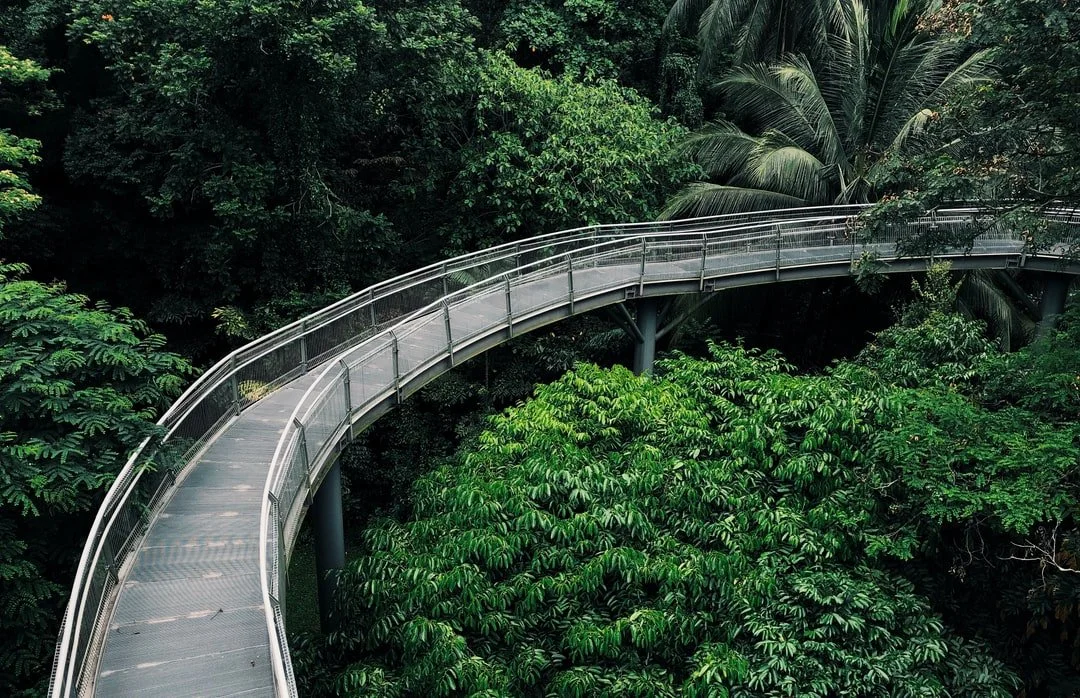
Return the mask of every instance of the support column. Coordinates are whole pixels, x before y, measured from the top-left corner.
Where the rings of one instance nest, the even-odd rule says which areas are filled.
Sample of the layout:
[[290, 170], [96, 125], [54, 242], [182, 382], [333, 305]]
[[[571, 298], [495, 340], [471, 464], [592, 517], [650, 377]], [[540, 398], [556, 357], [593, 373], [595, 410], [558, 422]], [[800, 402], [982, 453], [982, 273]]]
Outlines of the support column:
[[1037, 330], [1037, 336], [1043, 336], [1055, 327], [1059, 316], [1064, 312], [1066, 301], [1071, 280], [1071, 276], [1058, 273], [1051, 273], [1046, 275], [1046, 284], [1039, 307], [1041, 317]]
[[652, 298], [643, 298], [638, 301], [636, 322], [640, 335], [635, 347], [633, 369], [636, 374], [652, 374], [655, 356], [657, 332], [657, 301]]
[[340, 467], [340, 463], [334, 462], [314, 497], [311, 512], [315, 537], [317, 578], [321, 628], [324, 633], [336, 628], [337, 619], [331, 617], [332, 604], [336, 586], [336, 580], [333, 574], [344, 567], [345, 558]]

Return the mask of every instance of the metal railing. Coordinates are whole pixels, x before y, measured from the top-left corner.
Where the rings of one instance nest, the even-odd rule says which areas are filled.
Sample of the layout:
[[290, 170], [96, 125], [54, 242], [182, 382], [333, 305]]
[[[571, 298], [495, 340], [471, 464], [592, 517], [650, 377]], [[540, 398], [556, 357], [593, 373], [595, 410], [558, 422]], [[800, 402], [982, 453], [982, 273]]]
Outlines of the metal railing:
[[[914, 221], [894, 223], [870, 239], [860, 240], [861, 225], [851, 208], [834, 208], [769, 219], [765, 222], [749, 220], [715, 227], [627, 232], [607, 239], [596, 238], [566, 251], [551, 250], [544, 258], [517, 265], [438, 298], [325, 367], [297, 404], [279, 440], [265, 486], [260, 543], [263, 554], [262, 580], [267, 620], [272, 639], [272, 659], [279, 696], [296, 696], [281, 604], [285, 585], [286, 550], [295, 538], [305, 507], [333, 452], [356, 419], [375, 404], [401, 392], [434, 364], [446, 361], [492, 333], [512, 334], [512, 325], [558, 306], [570, 306], [615, 288], [635, 289], [639, 295], [648, 284], [695, 280], [704, 291], [706, 279], [775, 270], [778, 279], [783, 268], [850, 264], [869, 251], [885, 260], [894, 257], [897, 244], [930, 228], [974, 239], [969, 246], [940, 256], [1019, 256], [1029, 250], [1026, 237], [990, 223], [977, 209], [944, 210]], [[488, 317], [487, 321], [462, 322], [462, 318]], [[1069, 213], [1061, 222], [1080, 222]], [[489, 311], [505, 306], [505, 313]]]
[[[331, 452], [354, 419], [391, 394], [399, 397], [407, 384], [426, 369], [496, 331], [504, 330], [557, 304], [570, 305], [619, 286], [642, 291], [647, 284], [697, 278], [703, 290], [707, 279], [768, 269], [854, 261], [863, 248], [888, 253], [904, 237], [930, 227], [979, 228], [979, 241], [1027, 244], [1020, 236], [980, 222], [980, 208], [951, 209], [895, 226], [870, 244], [860, 240], [859, 206], [826, 206], [728, 215], [679, 221], [585, 227], [507, 244], [434, 264], [365, 289], [230, 353], [196, 380], [159, 420], [164, 438], [147, 440], [129, 457], [97, 512], [78, 567], [57, 645], [49, 696], [75, 695], [91, 675], [121, 570], [180, 474], [234, 416], [278, 387], [321, 364], [328, 363], [299, 402], [279, 442], [266, 479], [260, 530], [261, 580], [277, 694], [296, 695], [285, 635], [283, 596], [287, 552], [295, 538], [307, 498]], [[495, 323], [472, 319], [470, 305], [500, 303], [506, 310]], [[1051, 214], [1062, 222], [1077, 223], [1075, 213]], [[550, 293], [552, 279], [565, 282], [565, 292]]]

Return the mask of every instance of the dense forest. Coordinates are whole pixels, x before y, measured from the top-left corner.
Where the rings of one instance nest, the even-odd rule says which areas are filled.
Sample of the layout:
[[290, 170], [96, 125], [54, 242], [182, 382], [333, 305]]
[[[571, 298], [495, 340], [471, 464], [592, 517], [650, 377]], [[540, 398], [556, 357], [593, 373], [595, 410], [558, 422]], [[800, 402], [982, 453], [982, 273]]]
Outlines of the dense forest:
[[[228, 350], [372, 283], [455, 254], [570, 227], [832, 203], [874, 203], [868, 221], [896, 221], [953, 201], [995, 200], [1036, 251], [1045, 238], [1040, 208], [1080, 205], [1080, 8], [1074, 0], [533, 0], [4, 0], [0, 35], [0, 695], [40, 695], [46, 687], [63, 606], [92, 514], [121, 466], [187, 384]], [[444, 375], [379, 422], [342, 455], [351, 551], [338, 581], [339, 631], [325, 635], [290, 616], [294, 660], [306, 695], [647, 696], [1010, 696], [1067, 698], [1080, 695], [1080, 478], [1080, 310], [1035, 337], [1045, 277], [1022, 270], [960, 273], [938, 264], [916, 279], [875, 274], [871, 263], [850, 279], [783, 284], [714, 293], [663, 340], [667, 355], [651, 378], [625, 371], [632, 343], [606, 313], [586, 314], [512, 341]], [[293, 595], [312, 595], [299, 570]]]

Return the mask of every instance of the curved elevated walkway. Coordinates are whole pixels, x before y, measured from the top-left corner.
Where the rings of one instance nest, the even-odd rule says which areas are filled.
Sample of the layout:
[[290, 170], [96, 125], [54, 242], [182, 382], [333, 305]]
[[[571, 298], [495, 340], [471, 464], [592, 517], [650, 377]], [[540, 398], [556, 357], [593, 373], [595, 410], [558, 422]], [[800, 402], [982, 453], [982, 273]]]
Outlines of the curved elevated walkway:
[[[884, 273], [925, 269], [926, 257], [897, 257], [897, 244], [925, 229], [946, 230], [971, 239], [970, 245], [944, 254], [959, 268], [1026, 268], [1080, 274], [1064, 243], [1034, 257], [1023, 238], [999, 227], [977, 209], [949, 210], [862, 241], [857, 207], [824, 207], [655, 224], [588, 228], [525, 241], [452, 260], [368, 289], [234, 352], [199, 379], [162, 419], [166, 439], [143, 444], [117, 479], [96, 519], [81, 562], [58, 645], [51, 695], [247, 696], [296, 695], [284, 629], [284, 575], [293, 541], [312, 496], [343, 444], [393, 406], [449, 368], [518, 334], [582, 312], [631, 299], [808, 278], [850, 275], [853, 262], [868, 253], [884, 264]], [[1066, 211], [1050, 215], [1067, 241], [1080, 217]]]

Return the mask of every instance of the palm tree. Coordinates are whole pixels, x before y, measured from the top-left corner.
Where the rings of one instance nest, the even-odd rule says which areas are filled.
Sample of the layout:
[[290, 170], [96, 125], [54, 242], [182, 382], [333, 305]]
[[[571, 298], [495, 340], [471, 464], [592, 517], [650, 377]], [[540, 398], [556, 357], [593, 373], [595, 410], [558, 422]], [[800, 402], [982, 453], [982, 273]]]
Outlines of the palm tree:
[[962, 87], [987, 78], [987, 56], [982, 52], [967, 56], [959, 41], [926, 35], [916, 24], [933, 0], [845, 0], [838, 21], [828, 32], [828, 54], [815, 59], [796, 54], [768, 62], [736, 67], [719, 82], [728, 112], [737, 115], [738, 123], [753, 125], [752, 133], [727, 120], [712, 124], [690, 137], [683, 147], [715, 181], [692, 184], [671, 201], [665, 214], [673, 217], [814, 204], [867, 202], [874, 196], [873, 177], [889, 153], [903, 153], [939, 108]]
[[665, 21], [664, 32], [669, 35], [677, 31], [688, 33], [695, 29], [701, 53], [701, 67], [704, 71], [713, 66], [719, 56], [727, 52], [736, 64], [775, 58], [794, 51], [815, 55], [823, 47], [828, 28], [836, 23], [842, 12], [843, 0], [676, 0]]

